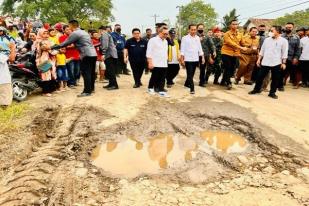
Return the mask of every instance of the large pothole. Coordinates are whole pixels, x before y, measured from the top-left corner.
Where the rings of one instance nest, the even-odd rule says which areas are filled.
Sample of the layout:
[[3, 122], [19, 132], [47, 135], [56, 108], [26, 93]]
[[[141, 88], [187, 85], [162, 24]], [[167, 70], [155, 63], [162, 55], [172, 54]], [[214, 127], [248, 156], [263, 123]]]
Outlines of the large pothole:
[[[248, 185], [271, 187], [269, 183], [260, 174], [265, 171], [274, 174], [280, 172], [297, 176], [296, 170], [304, 167], [304, 159], [296, 153], [281, 149], [270, 141], [265, 128], [257, 123], [255, 117], [249, 117], [249, 112], [237, 106], [226, 103], [213, 102], [203, 99], [198, 99], [188, 103], [173, 103], [160, 100], [154, 100], [142, 108], [135, 118], [129, 121], [102, 128], [102, 124], [111, 117], [108, 113], [101, 108], [96, 108], [83, 105], [63, 108], [59, 107], [48, 108], [36, 116], [31, 126], [34, 144], [30, 145], [30, 152], [20, 157], [20, 162], [8, 169], [7, 173], [0, 183], [0, 206], [25, 205], [76, 205], [75, 203], [84, 203], [79, 205], [104, 205], [105, 201], [110, 201], [111, 205], [118, 205], [117, 193], [122, 189], [127, 190], [121, 183], [125, 179], [131, 182], [138, 182], [142, 179], [149, 179], [166, 184], [203, 185], [218, 183], [215, 187], [219, 187], [222, 194], [227, 192], [227, 187], [220, 183], [224, 180], [235, 182], [237, 188], [243, 188]], [[258, 172], [249, 179], [246, 171]], [[278, 135], [274, 134], [276, 138], [283, 138]], [[299, 148], [292, 143], [292, 148]]]
[[167, 180], [188, 183], [199, 183], [212, 181], [226, 177], [230, 177], [247, 169], [253, 169], [257, 171], [262, 171], [270, 167], [277, 171], [290, 170], [293, 174], [304, 162], [288, 152], [284, 152], [267, 140], [255, 125], [237, 117], [232, 117], [222, 111], [217, 114], [212, 110], [205, 111], [203, 104], [192, 105], [188, 103], [182, 104], [172, 104], [163, 102], [154, 102], [142, 109], [139, 115], [134, 119], [128, 122], [115, 125], [106, 129], [100, 138], [101, 142], [92, 152], [90, 160], [92, 164], [100, 168], [104, 175], [115, 178], [135, 178], [145, 176]]

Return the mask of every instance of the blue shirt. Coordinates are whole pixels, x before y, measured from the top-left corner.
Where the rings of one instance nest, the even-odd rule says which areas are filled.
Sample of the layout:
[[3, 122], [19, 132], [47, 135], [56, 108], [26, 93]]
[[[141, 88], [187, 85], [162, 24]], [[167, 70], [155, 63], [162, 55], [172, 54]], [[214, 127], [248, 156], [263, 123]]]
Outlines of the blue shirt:
[[2, 35], [4, 36], [0, 36], [0, 53], [3, 54], [7, 55], [8, 57], [10, 54], [10, 45], [11, 43], [15, 43], [14, 38], [11, 37], [7, 35]]
[[122, 50], [126, 47], [125, 46], [126, 41], [123, 35], [116, 32], [112, 32], [111, 35], [113, 38], [116, 45], [116, 48], [118, 52], [124, 51]]

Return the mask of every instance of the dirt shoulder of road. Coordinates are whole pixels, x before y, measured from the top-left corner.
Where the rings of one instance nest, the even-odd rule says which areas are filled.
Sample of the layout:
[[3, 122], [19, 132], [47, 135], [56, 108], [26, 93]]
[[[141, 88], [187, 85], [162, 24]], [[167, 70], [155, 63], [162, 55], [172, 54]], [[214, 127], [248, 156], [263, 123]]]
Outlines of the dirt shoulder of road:
[[[169, 92], [171, 98], [164, 99], [146, 94], [146, 86], [138, 89], [132, 89], [132, 76], [122, 76], [119, 80], [120, 90], [109, 92], [104, 90], [101, 83], [97, 83], [96, 92], [93, 96], [79, 99], [75, 96], [81, 91], [81, 87], [57, 94], [50, 98], [34, 95], [25, 102], [30, 107], [22, 118], [18, 118], [20, 127], [13, 132], [0, 134], [0, 205], [106, 205], [250, 205], [309, 205], [309, 131], [309, 123], [308, 90], [304, 89], [295, 90], [287, 86], [287, 92], [279, 93], [279, 100], [269, 99], [266, 94], [252, 96], [246, 95], [252, 86], [239, 85], [229, 92], [218, 86], [210, 85], [206, 88], [196, 88], [196, 95], [192, 96], [182, 85], [184, 78], [184, 71], [182, 70], [176, 84]], [[183, 164], [171, 165], [157, 174], [144, 174], [131, 178], [111, 173], [92, 164], [90, 156], [98, 145], [110, 142], [121, 143], [134, 136], [134, 140], [145, 146], [151, 138], [163, 133], [167, 133], [181, 140], [180, 142], [173, 141], [174, 148], [178, 143], [181, 148], [197, 154]], [[243, 136], [248, 141], [249, 147], [245, 153], [227, 155], [220, 152], [202, 150], [204, 143], [197, 136], [201, 131], [217, 130], [230, 131]], [[142, 82], [147, 86], [149, 76], [145, 76]], [[191, 144], [199, 145], [197, 151], [193, 151]], [[155, 154], [167, 151], [155, 150]]]

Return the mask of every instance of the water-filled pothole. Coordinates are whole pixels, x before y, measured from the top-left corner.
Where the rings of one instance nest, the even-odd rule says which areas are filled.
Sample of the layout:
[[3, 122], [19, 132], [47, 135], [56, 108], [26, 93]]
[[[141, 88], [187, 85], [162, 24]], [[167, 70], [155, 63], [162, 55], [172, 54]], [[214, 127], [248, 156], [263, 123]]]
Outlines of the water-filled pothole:
[[227, 154], [232, 153], [238, 153], [245, 152], [248, 146], [247, 140], [243, 137], [234, 133], [226, 131], [204, 131], [200, 133], [199, 138], [191, 138], [184, 136], [173, 134], [160, 134], [154, 137], [148, 138], [147, 142], [141, 142], [131, 137], [121, 142], [108, 142], [98, 146], [94, 149], [91, 158], [94, 165], [114, 175], [132, 178], [136, 177], [142, 174], [152, 175], [153, 174], [157, 174], [169, 168], [175, 168], [182, 167], [194, 159], [199, 152], [205, 152], [209, 154], [213, 151], [220, 152]]

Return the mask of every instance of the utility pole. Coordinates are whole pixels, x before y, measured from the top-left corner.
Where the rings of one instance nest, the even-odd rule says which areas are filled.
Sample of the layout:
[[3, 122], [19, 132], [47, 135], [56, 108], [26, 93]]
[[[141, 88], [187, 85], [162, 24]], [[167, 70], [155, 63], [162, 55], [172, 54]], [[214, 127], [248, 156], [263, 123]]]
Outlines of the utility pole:
[[181, 36], [182, 28], [182, 22], [180, 14], [181, 15], [182, 6], [178, 6], [175, 8], [179, 9], [178, 20], [178, 35], [181, 40], [182, 34]]
[[160, 17], [159, 15], [155, 14], [152, 16], [150, 16], [154, 18], [155, 24], [157, 23], [157, 18]]

